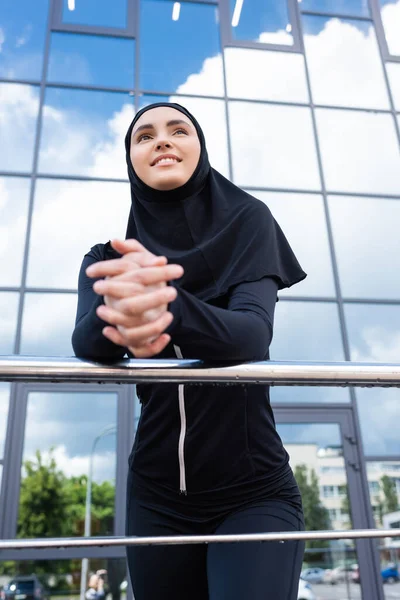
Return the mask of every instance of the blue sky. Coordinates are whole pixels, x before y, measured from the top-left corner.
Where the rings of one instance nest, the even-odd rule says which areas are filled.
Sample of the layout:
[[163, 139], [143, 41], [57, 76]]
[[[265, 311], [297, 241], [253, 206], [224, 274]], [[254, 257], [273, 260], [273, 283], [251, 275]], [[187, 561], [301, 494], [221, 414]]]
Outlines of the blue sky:
[[5, 77], [11, 67], [15, 78], [39, 79], [41, 74], [45, 32], [48, 12], [48, 0], [1, 0], [0, 7], [0, 35], [3, 39], [0, 66], [0, 76]]
[[358, 16], [369, 16], [369, 11], [368, 0], [302, 0], [301, 5], [302, 10], [311, 10], [323, 12], [330, 12], [338, 14], [342, 14]]

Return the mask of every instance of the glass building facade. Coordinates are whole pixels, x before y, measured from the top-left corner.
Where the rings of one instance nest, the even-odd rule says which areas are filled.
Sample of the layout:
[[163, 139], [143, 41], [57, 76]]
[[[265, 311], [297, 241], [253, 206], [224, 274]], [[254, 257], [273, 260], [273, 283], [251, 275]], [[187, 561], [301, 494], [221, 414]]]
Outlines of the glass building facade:
[[[82, 257], [94, 244], [124, 235], [130, 204], [123, 139], [135, 111], [156, 100], [178, 101], [195, 114], [204, 129], [212, 165], [232, 181], [266, 203], [285, 232], [309, 278], [279, 296], [271, 355], [273, 360], [400, 362], [400, 0], [182, 0], [1, 0], [0, 17], [0, 355], [70, 356], [77, 297], [77, 277]], [[0, 384], [0, 538], [82, 536], [88, 473], [93, 481], [91, 535], [123, 535], [124, 529], [125, 476], [138, 410], [134, 389], [128, 386]], [[396, 389], [278, 387], [271, 390], [277, 425], [307, 499], [317, 490], [322, 521], [316, 522], [309, 510], [307, 527], [335, 529], [400, 526], [400, 391]], [[400, 598], [400, 583], [383, 585], [385, 568], [400, 561], [400, 541], [388, 538], [378, 541], [314, 543], [307, 549], [304, 567], [312, 585], [326, 569], [318, 589], [325, 600]], [[89, 558], [89, 573], [105, 566], [113, 599], [128, 593], [123, 548], [20, 551], [0, 554], [0, 589], [15, 575], [35, 572], [43, 578], [51, 594], [79, 595], [82, 558]]]

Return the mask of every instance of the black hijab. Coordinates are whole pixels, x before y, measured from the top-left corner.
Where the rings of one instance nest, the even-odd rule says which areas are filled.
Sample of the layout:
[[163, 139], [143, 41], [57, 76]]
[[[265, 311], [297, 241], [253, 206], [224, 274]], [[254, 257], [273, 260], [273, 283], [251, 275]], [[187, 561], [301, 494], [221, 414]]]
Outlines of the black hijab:
[[[135, 238], [154, 254], [167, 256], [169, 262], [182, 265], [185, 271], [183, 277], [173, 283], [205, 301], [225, 294], [235, 284], [248, 281], [255, 281], [267, 276], [275, 278], [280, 289], [292, 286], [306, 277], [282, 231], [265, 204], [251, 196], [233, 184], [210, 166], [203, 133], [196, 119], [183, 107], [178, 104], [164, 102], [149, 105], [137, 113], [127, 132], [125, 144], [132, 203], [126, 234], [126, 238]], [[197, 167], [188, 182], [176, 189], [168, 191], [160, 191], [147, 186], [136, 174], [130, 159], [131, 136], [135, 123], [146, 111], [159, 107], [171, 107], [186, 115], [193, 124], [200, 140], [201, 154]]]

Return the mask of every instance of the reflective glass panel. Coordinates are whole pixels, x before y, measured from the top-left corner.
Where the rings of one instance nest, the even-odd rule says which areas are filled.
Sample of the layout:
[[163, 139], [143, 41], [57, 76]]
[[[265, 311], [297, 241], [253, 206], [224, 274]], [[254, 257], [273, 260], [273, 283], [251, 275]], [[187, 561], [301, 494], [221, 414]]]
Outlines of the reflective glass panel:
[[[387, 462], [367, 462], [367, 473], [371, 504], [376, 527], [385, 529], [400, 528], [400, 460]], [[391, 600], [400, 597], [399, 567], [400, 563], [400, 547], [397, 538], [386, 537], [377, 541], [380, 555], [381, 572], [384, 585], [385, 600]]]
[[[140, 85], [141, 89], [201, 95], [216, 95], [221, 97], [224, 93], [222, 59], [219, 35], [219, 19], [217, 6], [184, 2], [178, 3], [167, 0], [142, 0], [141, 5], [140, 74]], [[155, 40], [165, 40], [156, 44]]]
[[396, 63], [391, 63], [387, 62], [386, 67], [389, 79], [392, 95], [396, 110], [400, 111], [400, 64]]
[[133, 100], [128, 94], [118, 93], [48, 88], [46, 93], [39, 161], [39, 170], [46, 173], [86, 175], [96, 177], [127, 178], [124, 144], [124, 137], [134, 114]]
[[166, 97], [150, 95], [143, 95], [140, 99], [140, 108], [156, 102], [169, 102], [178, 103], [184, 106], [196, 117], [202, 128], [206, 140], [208, 155], [212, 166], [226, 177], [229, 177], [227, 138], [227, 128], [225, 106], [224, 101], [216, 99], [208, 99], [188, 97], [172, 96]]
[[302, 55], [293, 53], [268, 51], [264, 50], [234, 47], [226, 47], [225, 52], [225, 63], [227, 82], [227, 92], [230, 97], [238, 98], [264, 100], [274, 100], [292, 102], [308, 102], [309, 98], [306, 80], [304, 60]]
[[[68, 560], [59, 558], [55, 551], [55, 560], [6, 561], [0, 564], [2, 571], [1, 580], [5, 590], [14, 583], [22, 585], [20, 578], [27, 580], [32, 573], [37, 579], [37, 595], [41, 598], [63, 598], [70, 600], [80, 597], [80, 586], [82, 574], [85, 579], [85, 588], [87, 596], [96, 594], [103, 595], [102, 590], [106, 589], [108, 600], [126, 600], [127, 594], [127, 566], [125, 558], [98, 558], [82, 559], [76, 558]], [[88, 585], [90, 576], [100, 570], [104, 572], [104, 584], [100, 583], [94, 588], [89, 589]], [[26, 587], [17, 591], [27, 591]], [[21, 532], [17, 537], [24, 537]], [[80, 517], [79, 512], [74, 518]], [[29, 584], [33, 587], [33, 581]]]
[[381, 10], [381, 14], [386, 40], [388, 45], [389, 53], [393, 55], [400, 55], [400, 37], [399, 33], [400, 29], [400, 0], [380, 0]]
[[[282, 300], [276, 305], [273, 341], [271, 345], [271, 360], [282, 361], [322, 361], [335, 362], [344, 360], [344, 353], [339, 322], [338, 308], [335, 303], [287, 301]], [[349, 402], [349, 397], [348, 389], [332, 387], [308, 387], [298, 386], [294, 387], [274, 386], [271, 390], [271, 401], [276, 402]]]
[[333, 303], [323, 302], [310, 302], [288, 301], [281, 300], [277, 305], [275, 315], [274, 338], [271, 347], [271, 356], [272, 360], [329, 361], [343, 361], [344, 357], [337, 305]]
[[[400, 461], [394, 461], [380, 462], [367, 462], [367, 474], [369, 489], [370, 499], [376, 527], [385, 529], [400, 528]], [[400, 562], [400, 548], [398, 542], [398, 538], [392, 538], [388, 537], [378, 541], [381, 561], [381, 571], [385, 582], [391, 585], [385, 585], [386, 599], [396, 598], [397, 592], [400, 591], [400, 582], [392, 581], [391, 578], [396, 579], [394, 570]]]
[[0, 51], [1, 55], [0, 66], [0, 77], [8, 79], [27, 79], [32, 80], [40, 79], [43, 67], [43, 58], [45, 35], [48, 12], [48, 0], [17, 0], [2, 0], [0, 4]]
[[[62, 20], [64, 23], [77, 24], [91, 26], [98, 26], [120, 28], [125, 29], [127, 25], [127, 0], [115, 0], [111, 3], [107, 0], [95, 0], [75, 1], [63, 0]], [[73, 10], [70, 10], [69, 6], [74, 6]]]
[[21, 354], [41, 356], [74, 356], [71, 341], [71, 337], [75, 321], [77, 302], [77, 294], [62, 294], [26, 293], [25, 298], [22, 327]]
[[370, 198], [330, 196], [329, 201], [329, 208], [334, 237], [334, 241], [339, 270], [342, 292], [345, 297], [354, 297], [400, 299], [400, 280], [393, 274], [400, 272], [400, 242], [399, 238], [400, 220], [400, 201]]
[[0, 286], [19, 286], [21, 283], [21, 276], [25, 242], [30, 188], [30, 180], [26, 178], [18, 178], [4, 177], [0, 179], [0, 212], [1, 216], [0, 225]]
[[6, 434], [8, 415], [9, 404], [10, 388], [10, 384], [5, 382], [0, 382], [0, 459], [4, 457], [4, 449]]
[[326, 12], [336, 14], [353, 16], [369, 16], [369, 7], [368, 0], [301, 0], [300, 6], [302, 10], [306, 10], [318, 12]]
[[[340, 428], [339, 424], [332, 423], [279, 423], [278, 416], [277, 429], [290, 456], [290, 463], [295, 475], [302, 497], [306, 530], [344, 530], [352, 528], [351, 505]], [[360, 599], [360, 586], [354, 582], [352, 564], [357, 563], [357, 556], [354, 542], [342, 539], [337, 541], [319, 540], [306, 542], [306, 546], [302, 574], [303, 584], [300, 584], [298, 599], [302, 599], [351, 600]], [[301, 590], [306, 581], [309, 587], [305, 588], [302, 596]], [[318, 590], [318, 596], [310, 593]]]
[[307, 295], [320, 296], [334, 296], [335, 292], [325, 216], [322, 198], [321, 196], [292, 193], [251, 192], [258, 198], [265, 202], [282, 229], [303, 269], [307, 272], [308, 277], [288, 290], [282, 290], [279, 295], [286, 296], [303, 296]]
[[308, 66], [310, 75], [313, 100], [316, 104], [336, 105], [388, 109], [390, 105], [379, 50], [373, 25], [369, 22], [354, 20], [311, 16], [305, 15], [303, 21], [304, 39]]
[[30, 172], [32, 168], [34, 146], [39, 103], [39, 87], [9, 83], [0, 83], [0, 170], [18, 172]]
[[52, 33], [48, 77], [48, 81], [68, 83], [130, 88], [134, 87], [134, 59], [135, 41], [128, 39], [66, 33]]
[[0, 329], [1, 333], [0, 340], [0, 355], [10, 355], [14, 353], [15, 336], [17, 323], [17, 317], [19, 298], [19, 294], [12, 292], [0, 292]]
[[[400, 390], [396, 388], [387, 389], [375, 388], [366, 389], [364, 388], [356, 388], [356, 392], [359, 416], [363, 443], [364, 453], [371, 456], [400, 455], [400, 441], [399, 430], [397, 426], [400, 418]], [[399, 362], [398, 354], [396, 362]]]
[[[79, 270], [84, 255], [97, 243], [104, 243], [115, 237], [124, 238], [131, 201], [129, 189], [124, 183], [51, 180], [39, 179], [37, 183], [33, 217], [27, 282], [30, 287], [77, 288]], [[61, 222], [64, 231], [73, 232], [73, 236], [54, 236], [54, 232]], [[79, 227], [76, 226], [79, 218]]]
[[350, 344], [351, 360], [359, 362], [382, 362], [395, 363], [399, 362], [400, 352], [400, 305], [389, 306], [357, 303], [358, 304], [345, 304], [345, 314]]
[[241, 187], [274, 187], [308, 189], [320, 189], [320, 182], [310, 108], [245, 103], [230, 101], [229, 111], [234, 182]]
[[[59, 392], [29, 392], [24, 444], [19, 514], [19, 533], [24, 528], [26, 537], [70, 537], [83, 535], [84, 526], [86, 486], [89, 476], [92, 482], [91, 506], [92, 510], [91, 535], [113, 535], [116, 462], [116, 439], [117, 393]], [[30, 510], [33, 501], [32, 492], [43, 488], [43, 497], [36, 498], [36, 502], [46, 502], [46, 497], [52, 492], [52, 500], [49, 507], [50, 514], [45, 521], [32, 517], [37, 511]], [[40, 471], [41, 464], [47, 478]], [[71, 510], [72, 503], [76, 506]]]
[[289, 45], [293, 45], [293, 37], [291, 33], [292, 29], [289, 17], [287, 2], [282, 2], [282, 0], [250, 0], [252, 2], [239, 0], [230, 0], [230, 5], [231, 29], [233, 38], [237, 40], [243, 40], [274, 44]]
[[340, 110], [317, 109], [316, 114], [326, 185], [328, 190], [337, 191], [365, 193], [400, 194], [400, 152], [392, 115]]

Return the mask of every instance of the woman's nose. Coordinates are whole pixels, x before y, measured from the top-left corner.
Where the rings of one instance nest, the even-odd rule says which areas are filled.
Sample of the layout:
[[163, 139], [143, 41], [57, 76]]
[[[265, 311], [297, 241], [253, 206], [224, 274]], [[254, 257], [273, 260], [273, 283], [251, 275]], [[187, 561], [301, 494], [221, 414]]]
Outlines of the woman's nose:
[[161, 141], [159, 142], [158, 142], [156, 147], [157, 147], [158, 150], [164, 147], [168, 147], [167, 148], [171, 147], [171, 144], [167, 141]]

